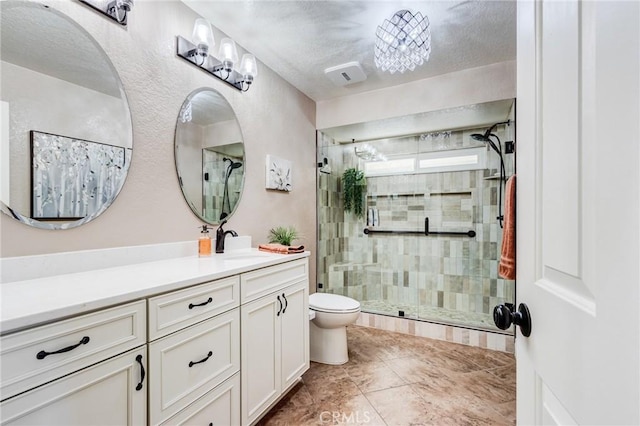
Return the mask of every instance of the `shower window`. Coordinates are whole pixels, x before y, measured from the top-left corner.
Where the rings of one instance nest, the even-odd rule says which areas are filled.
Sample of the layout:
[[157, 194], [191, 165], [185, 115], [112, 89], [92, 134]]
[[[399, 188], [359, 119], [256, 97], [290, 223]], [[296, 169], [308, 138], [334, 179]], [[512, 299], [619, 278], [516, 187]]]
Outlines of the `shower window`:
[[432, 173], [450, 171], [477, 170], [486, 168], [486, 154], [487, 150], [484, 146], [480, 148], [474, 148], [449, 151], [439, 151], [420, 154], [418, 161], [418, 171]]
[[366, 161], [364, 164], [364, 168], [365, 176], [374, 176], [391, 175], [405, 173], [413, 173], [415, 170], [415, 158], [402, 158], [400, 159], [392, 159], [384, 161]]

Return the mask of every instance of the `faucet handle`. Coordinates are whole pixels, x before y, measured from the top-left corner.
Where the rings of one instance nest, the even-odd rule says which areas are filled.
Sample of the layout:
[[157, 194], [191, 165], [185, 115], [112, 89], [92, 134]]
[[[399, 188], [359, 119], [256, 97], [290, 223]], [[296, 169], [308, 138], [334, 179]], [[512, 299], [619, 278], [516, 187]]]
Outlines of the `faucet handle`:
[[227, 219], [223, 219], [219, 224], [218, 228], [221, 229], [223, 225], [227, 223]]

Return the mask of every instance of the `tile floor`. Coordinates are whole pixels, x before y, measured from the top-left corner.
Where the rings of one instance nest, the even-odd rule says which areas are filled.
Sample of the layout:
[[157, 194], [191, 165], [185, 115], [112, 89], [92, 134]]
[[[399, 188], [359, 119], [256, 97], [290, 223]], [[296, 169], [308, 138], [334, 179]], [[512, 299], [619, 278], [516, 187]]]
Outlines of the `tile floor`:
[[512, 354], [359, 326], [348, 326], [348, 333], [350, 361], [342, 366], [331, 366], [312, 362], [301, 383], [297, 385], [258, 423], [262, 426], [285, 425], [292, 426], [350, 424], [399, 426], [406, 425], [515, 425], [515, 360]]

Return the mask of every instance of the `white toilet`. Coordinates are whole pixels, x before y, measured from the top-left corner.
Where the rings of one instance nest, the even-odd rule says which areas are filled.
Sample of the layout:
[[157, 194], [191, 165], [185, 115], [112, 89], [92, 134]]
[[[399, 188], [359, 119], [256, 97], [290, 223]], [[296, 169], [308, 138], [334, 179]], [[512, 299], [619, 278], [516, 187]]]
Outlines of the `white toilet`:
[[346, 363], [348, 358], [346, 326], [355, 322], [360, 314], [360, 303], [353, 299], [341, 295], [324, 293], [314, 293], [309, 296], [309, 309], [315, 312], [315, 318], [310, 321], [310, 359], [314, 362], [337, 365]]

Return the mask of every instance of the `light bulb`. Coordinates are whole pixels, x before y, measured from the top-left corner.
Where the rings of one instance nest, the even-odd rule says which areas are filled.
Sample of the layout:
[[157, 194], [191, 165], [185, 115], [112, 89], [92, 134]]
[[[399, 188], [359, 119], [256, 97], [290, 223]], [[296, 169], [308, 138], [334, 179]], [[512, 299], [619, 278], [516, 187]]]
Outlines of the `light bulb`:
[[225, 71], [230, 72], [233, 68], [234, 64], [238, 62], [238, 56], [236, 47], [235, 43], [232, 39], [228, 38], [223, 38], [220, 43], [219, 58], [222, 62], [222, 67]]
[[195, 55], [202, 56], [205, 60], [207, 56], [210, 49], [214, 46], [215, 42], [212, 31], [210, 23], [204, 19], [200, 18], [196, 20], [194, 26], [192, 39], [192, 43], [196, 45]]
[[240, 67], [240, 72], [246, 80], [250, 77], [251, 80], [258, 75], [257, 68], [257, 64], [254, 55], [250, 54], [243, 54]]

